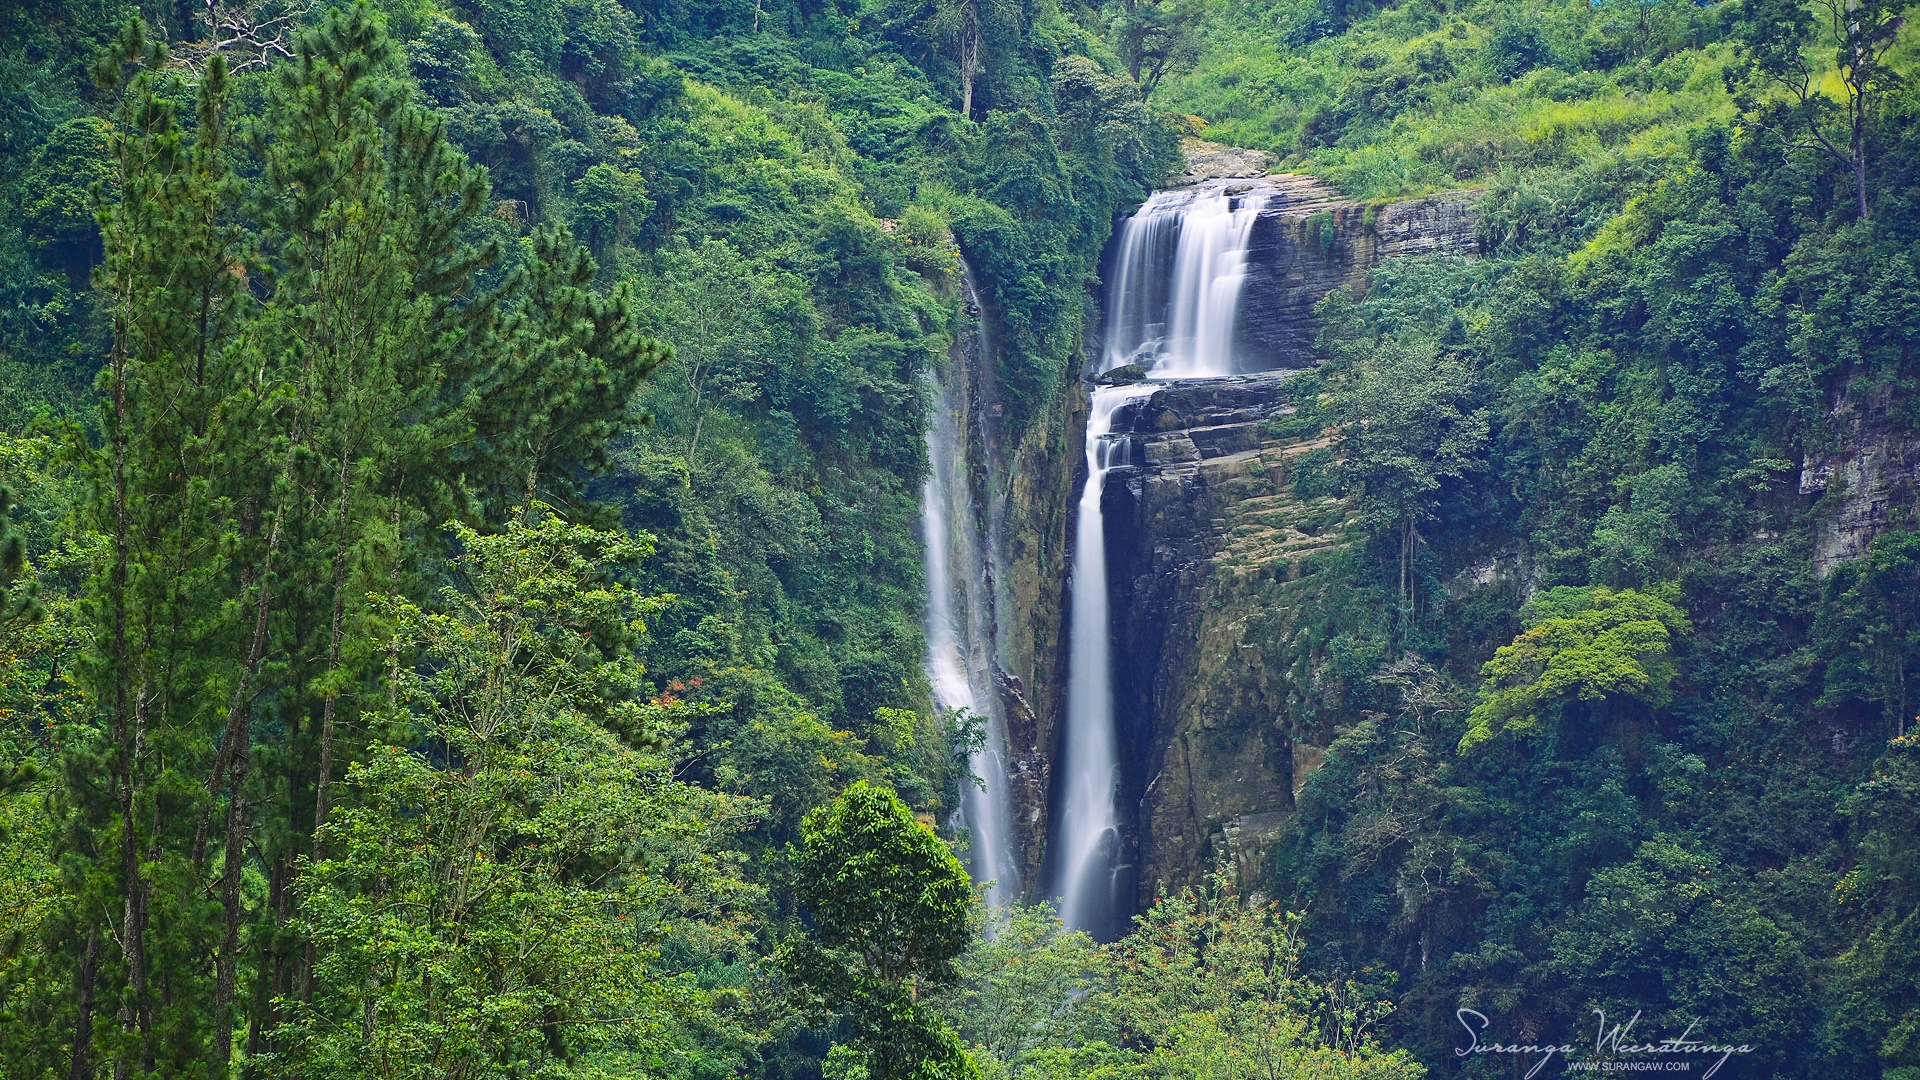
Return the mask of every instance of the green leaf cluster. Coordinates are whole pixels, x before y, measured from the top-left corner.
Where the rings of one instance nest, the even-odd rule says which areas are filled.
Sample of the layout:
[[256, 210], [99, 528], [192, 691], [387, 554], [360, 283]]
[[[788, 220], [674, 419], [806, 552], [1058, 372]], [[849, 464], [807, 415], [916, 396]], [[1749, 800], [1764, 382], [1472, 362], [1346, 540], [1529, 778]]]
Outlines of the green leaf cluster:
[[1570, 700], [1599, 701], [1611, 697], [1641, 702], [1656, 707], [1668, 703], [1677, 669], [1669, 654], [1672, 642], [1692, 629], [1684, 613], [1657, 593], [1563, 586], [1544, 592], [1522, 611], [1526, 629], [1509, 644], [1500, 647], [1481, 670], [1486, 681], [1459, 746], [1463, 753], [1505, 731], [1525, 734], [1552, 720], [1559, 707]]
[[978, 1071], [951, 1029], [920, 1000], [929, 991], [951, 982], [958, 976], [953, 962], [973, 936], [969, 908], [973, 900], [971, 881], [949, 847], [891, 791], [858, 781], [829, 803], [809, 813], [802, 824], [800, 853], [794, 864], [793, 892], [809, 921], [810, 933], [791, 944], [781, 958], [783, 968], [813, 1006], [846, 1010], [865, 1058], [866, 1075], [877, 1080], [927, 1080], [974, 1077]]

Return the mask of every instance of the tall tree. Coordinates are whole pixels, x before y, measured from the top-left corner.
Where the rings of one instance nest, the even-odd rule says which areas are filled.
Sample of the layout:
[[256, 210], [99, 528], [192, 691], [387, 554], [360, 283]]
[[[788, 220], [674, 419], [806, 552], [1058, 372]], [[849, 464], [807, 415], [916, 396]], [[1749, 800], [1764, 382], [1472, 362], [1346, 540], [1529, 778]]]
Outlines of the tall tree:
[[456, 573], [431, 610], [394, 596], [380, 601], [392, 629], [382, 726], [412, 733], [427, 753], [385, 745], [351, 768], [344, 785], [356, 796], [320, 829], [329, 854], [302, 876], [303, 926], [321, 945], [313, 1003], [295, 1008], [285, 1044], [296, 1075], [451, 1077], [536, 1071], [543, 1076], [606, 1075], [622, 1061], [635, 1068], [680, 1046], [680, 1031], [706, 1011], [705, 994], [689, 980], [664, 976], [657, 965], [662, 945], [690, 918], [726, 935], [726, 909], [753, 896], [714, 848], [751, 817], [751, 801], [702, 791], [675, 778], [666, 751], [677, 738], [673, 711], [638, 698], [641, 670], [629, 646], [647, 602], [613, 577], [647, 551], [647, 542], [563, 522], [542, 504], [530, 504], [526, 518], [493, 535], [455, 525]]
[[[1870, 124], [1881, 93], [1899, 83], [1899, 74], [1884, 62], [1904, 23], [1904, 5], [1894, 0], [1817, 0], [1810, 6], [1794, 0], [1744, 0], [1738, 30], [1746, 61], [1745, 69], [1728, 72], [1743, 109], [1778, 136], [1786, 149], [1811, 149], [1828, 157], [1848, 171], [1861, 221], [1868, 219], [1868, 143]], [[1831, 48], [1841, 92], [1837, 103], [1822, 85], [1822, 68], [1809, 60], [1808, 50], [1818, 47]], [[1765, 101], [1756, 96], [1767, 89], [1786, 92], [1786, 100]]]
[[1129, 73], [1145, 95], [1150, 95], [1164, 77], [1191, 67], [1199, 58], [1202, 39], [1201, 29], [1211, 9], [1208, 0], [1116, 0], [1109, 8], [1110, 36]]
[[[541, 495], [571, 496], [624, 416], [627, 398], [665, 351], [637, 333], [626, 293], [594, 294], [592, 261], [561, 232], [538, 234], [498, 293], [480, 293], [474, 275], [498, 252], [465, 239], [488, 196], [485, 180], [446, 139], [439, 119], [413, 102], [394, 50], [365, 6], [336, 11], [295, 39], [295, 60], [278, 68], [245, 140], [228, 139], [226, 59], [207, 58], [190, 136], [173, 115], [186, 72], [131, 26], [100, 74], [125, 90], [112, 134], [118, 195], [105, 211], [102, 286], [113, 318], [114, 346], [102, 378], [103, 444], [90, 454], [96, 496], [89, 514], [106, 552], [86, 598], [96, 643], [82, 674], [103, 716], [69, 741], [66, 791], [77, 941], [71, 1074], [84, 1075], [98, 1054], [122, 1069], [225, 1073], [243, 1019], [249, 1053], [268, 1049], [278, 999], [309, 994], [315, 954], [292, 934], [298, 860], [312, 855], [342, 765], [368, 745], [364, 705], [380, 701], [369, 592], [416, 595], [435, 572], [436, 525], [453, 517], [500, 522]], [[97, 1039], [96, 1014], [111, 1014], [118, 1036]], [[264, 904], [243, 886], [255, 871], [266, 880]]]
[[866, 1057], [868, 1075], [875, 1080], [950, 1080], [977, 1075], [977, 1067], [961, 1047], [956, 1035], [921, 998], [928, 989], [953, 982], [957, 974], [954, 963], [972, 935], [967, 912], [972, 896], [970, 880], [948, 846], [891, 791], [860, 781], [805, 818], [794, 880], [795, 894], [813, 921], [813, 934], [794, 942], [783, 955], [783, 967], [814, 1004], [846, 1010]]
[[1412, 559], [1421, 540], [1420, 528], [1436, 515], [1445, 486], [1482, 467], [1489, 434], [1487, 411], [1473, 408], [1474, 375], [1468, 364], [1432, 339], [1417, 338], [1366, 343], [1348, 351], [1351, 363], [1338, 375], [1338, 405], [1343, 423], [1341, 439], [1351, 475], [1361, 483], [1363, 511], [1382, 535], [1391, 535], [1397, 552], [1397, 588], [1403, 609], [1412, 608]]
[[205, 1059], [212, 1026], [206, 1009], [176, 1005], [212, 997], [207, 957], [216, 952], [217, 915], [203, 899], [194, 849], [195, 822], [209, 819], [220, 784], [209, 779], [220, 704], [236, 695], [244, 650], [241, 609], [258, 576], [246, 567], [267, 508], [237, 496], [259, 484], [263, 460], [242, 447], [251, 426], [277, 427], [266, 381], [246, 372], [228, 345], [247, 297], [234, 271], [244, 237], [231, 223], [237, 188], [226, 169], [226, 74], [223, 60], [211, 60], [199, 85], [195, 132], [181, 133], [172, 101], [183, 89], [165, 68], [165, 51], [131, 23], [95, 72], [103, 86], [125, 88], [110, 136], [117, 196], [102, 216], [106, 255], [99, 279], [115, 337], [101, 380], [103, 445], [90, 461], [95, 496], [88, 515], [106, 544], [85, 604], [96, 641], [79, 674], [103, 713], [99, 724], [67, 740], [68, 848], [86, 861], [73, 864], [72, 905], [86, 943], [77, 964], [70, 1076], [89, 1075], [99, 1011], [119, 1030], [99, 1047], [119, 1072], [183, 1069]]

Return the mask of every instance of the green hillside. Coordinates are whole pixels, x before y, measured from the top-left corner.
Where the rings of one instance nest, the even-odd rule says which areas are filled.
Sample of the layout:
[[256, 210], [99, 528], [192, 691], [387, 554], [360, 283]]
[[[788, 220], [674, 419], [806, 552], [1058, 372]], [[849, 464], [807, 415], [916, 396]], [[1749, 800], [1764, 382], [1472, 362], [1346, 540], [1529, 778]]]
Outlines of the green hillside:
[[[1920, 32], [1889, 1], [1121, 0], [212, 0], [12, 0], [0, 22], [0, 1077], [657, 1077], [675, 1080], [1246, 1080], [1523, 1076], [1537, 1055], [1467, 1054], [1469, 1009], [1501, 1040], [1587, 1040], [1595, 1016], [1741, 1047], [1716, 1076], [1920, 1079], [1920, 254]], [[954, 820], [980, 718], [936, 709], [928, 686], [920, 520], [930, 377], [980, 317], [986, 321], [1007, 442], [1070, 447], [1111, 228], [1174, 171], [1186, 135], [1258, 149], [1363, 201], [1466, 188], [1480, 218], [1479, 257], [1396, 259], [1320, 304], [1322, 366], [1287, 383], [1294, 494], [1350, 508], [1351, 531], [1270, 577], [1293, 591], [1259, 648], [1277, 709], [1258, 723], [1326, 746], [1272, 859], [1160, 890], [1123, 941], [1099, 946], [1037, 906], [990, 912], [964, 878]], [[1033, 476], [1023, 496], [1071, 508], [1066, 478]]]

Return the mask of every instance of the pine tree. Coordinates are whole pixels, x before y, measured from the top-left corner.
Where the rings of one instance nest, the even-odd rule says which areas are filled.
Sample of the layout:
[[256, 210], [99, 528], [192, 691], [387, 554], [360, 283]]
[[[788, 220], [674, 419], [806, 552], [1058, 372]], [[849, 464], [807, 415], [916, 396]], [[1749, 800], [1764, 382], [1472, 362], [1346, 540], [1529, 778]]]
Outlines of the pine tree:
[[[627, 295], [596, 296], [592, 260], [562, 232], [541, 232], [496, 293], [476, 289], [476, 272], [501, 253], [466, 239], [488, 199], [486, 181], [446, 139], [440, 121], [413, 101], [395, 51], [364, 6], [334, 12], [296, 38], [296, 58], [275, 71], [262, 116], [229, 122], [227, 69], [216, 54], [192, 87], [136, 24], [128, 28], [100, 74], [122, 97], [112, 136], [118, 189], [102, 216], [107, 255], [99, 280], [113, 319], [114, 347], [101, 378], [101, 445], [86, 449], [95, 495], [87, 516], [105, 554], [84, 599], [95, 641], [82, 676], [100, 715], [65, 739], [65, 857], [73, 902], [58, 932], [72, 995], [60, 1070], [78, 1078], [111, 1061], [115, 1074], [225, 1075], [242, 1026], [249, 1055], [271, 1051], [279, 1001], [311, 999], [317, 951], [294, 931], [299, 861], [327, 856], [314, 839], [333, 809], [336, 782], [370, 742], [406, 737], [364, 719], [369, 703], [382, 708], [383, 618], [368, 594], [423, 597], [441, 572], [445, 520], [501, 523], [542, 495], [572, 496], [626, 416], [626, 399], [665, 351], [637, 333]], [[192, 124], [180, 123], [174, 101], [191, 90], [199, 102]], [[266, 879], [265, 897], [249, 892], [250, 873]]]

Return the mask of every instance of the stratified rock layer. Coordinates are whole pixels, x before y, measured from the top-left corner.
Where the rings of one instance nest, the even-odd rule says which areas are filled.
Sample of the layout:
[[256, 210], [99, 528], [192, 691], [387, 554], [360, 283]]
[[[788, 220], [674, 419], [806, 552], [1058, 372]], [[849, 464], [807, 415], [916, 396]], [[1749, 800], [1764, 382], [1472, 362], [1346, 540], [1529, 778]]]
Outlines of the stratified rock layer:
[[1364, 287], [1366, 271], [1381, 259], [1407, 255], [1474, 255], [1479, 249], [1478, 218], [1473, 206], [1478, 193], [1462, 192], [1377, 204], [1358, 203], [1307, 177], [1276, 175], [1257, 182], [1273, 191], [1268, 206], [1253, 226], [1237, 333], [1237, 351], [1248, 368], [1305, 368], [1317, 363], [1315, 306], [1330, 292], [1342, 286]]
[[1126, 809], [1134, 820], [1142, 887], [1187, 880], [1223, 852], [1255, 859], [1293, 810], [1294, 793], [1319, 756], [1283, 725], [1281, 673], [1265, 666], [1288, 631], [1293, 586], [1305, 559], [1341, 544], [1352, 508], [1345, 499], [1297, 497], [1289, 476], [1302, 456], [1325, 445], [1325, 439], [1286, 436], [1284, 420], [1293, 413], [1286, 372], [1169, 383], [1118, 418], [1131, 441], [1129, 466], [1114, 473], [1104, 494], [1116, 633], [1116, 692]]

